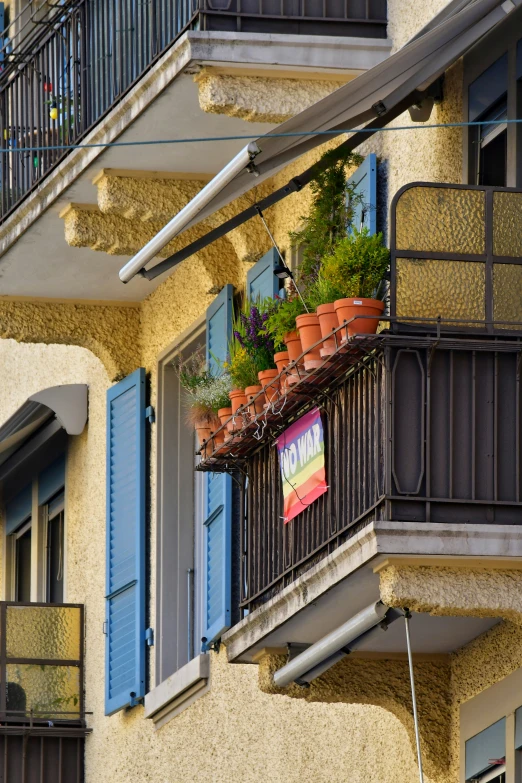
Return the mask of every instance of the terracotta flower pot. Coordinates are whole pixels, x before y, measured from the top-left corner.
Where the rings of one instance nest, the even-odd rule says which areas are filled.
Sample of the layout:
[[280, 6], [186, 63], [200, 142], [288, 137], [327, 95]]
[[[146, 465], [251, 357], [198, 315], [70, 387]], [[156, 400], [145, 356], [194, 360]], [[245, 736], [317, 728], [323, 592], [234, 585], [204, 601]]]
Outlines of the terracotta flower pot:
[[247, 400], [249, 412], [252, 418], [258, 413], [263, 412], [264, 408], [265, 397], [264, 394], [259, 394], [253, 402], [253, 399], [258, 393], [262, 391], [262, 385], [253, 385], [245, 388], [245, 393]]
[[302, 353], [301, 339], [297, 331], [287, 333], [284, 337], [284, 341], [287, 347], [290, 362], [295, 362]]
[[274, 354], [274, 361], [277, 367], [278, 373], [281, 373], [285, 367], [286, 367], [290, 360], [288, 351], [282, 351]]
[[[314, 313], [308, 313], [300, 315], [296, 319], [296, 325], [299, 331], [299, 335], [301, 340], [302, 350], [305, 351], [319, 341], [322, 336], [318, 316]], [[305, 369], [308, 371], [318, 367], [322, 362], [320, 354], [320, 345], [318, 345], [306, 353], [304, 359]]]
[[276, 400], [279, 396], [279, 383], [274, 381], [274, 380], [280, 372], [276, 369], [270, 369], [261, 371], [257, 374], [264, 391], [266, 402], [269, 403]]
[[210, 426], [206, 425], [202, 426], [196, 426], [195, 429], [201, 451], [201, 455], [202, 459], [206, 459], [213, 450], [212, 445], [209, 441], [212, 431]]
[[[328, 338], [334, 329], [338, 328], [339, 324], [337, 315], [335, 311], [334, 303], [319, 305], [316, 310], [319, 321], [322, 338]], [[332, 355], [335, 351], [337, 347], [335, 338], [331, 337], [330, 339], [324, 339], [323, 346], [320, 351], [320, 355], [324, 358]]]
[[340, 325], [358, 315], [372, 315], [377, 317], [372, 319], [368, 318], [354, 320], [353, 322], [348, 325], [348, 335], [352, 336], [356, 334], [375, 334], [377, 330], [379, 322], [379, 317], [384, 311], [384, 302], [378, 300], [362, 298], [348, 298], [337, 300], [334, 304], [339, 324]]
[[232, 415], [232, 407], [226, 407], [218, 410], [217, 414], [220, 421], [221, 425], [225, 425], [228, 421]]
[[234, 390], [229, 393], [229, 397], [231, 402], [232, 416], [236, 413], [239, 408], [246, 404], [246, 397], [243, 390]]

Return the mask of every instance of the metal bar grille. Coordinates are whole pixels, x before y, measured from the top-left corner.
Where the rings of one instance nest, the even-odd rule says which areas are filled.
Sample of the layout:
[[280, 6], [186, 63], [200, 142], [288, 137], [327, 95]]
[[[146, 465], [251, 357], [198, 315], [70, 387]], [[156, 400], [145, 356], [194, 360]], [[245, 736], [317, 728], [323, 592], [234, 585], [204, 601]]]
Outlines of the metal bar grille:
[[93, 127], [129, 90], [186, 29], [331, 35], [386, 37], [386, 0], [327, 0], [303, 0], [302, 5], [291, 0], [163, 0], [67, 0], [49, 22], [38, 27], [31, 22], [30, 33], [3, 52], [4, 62], [0, 77], [0, 142], [2, 153], [0, 163], [1, 204], [0, 221], [4, 220], [17, 206], [69, 152], [65, 150], [30, 151], [28, 147], [47, 147], [79, 143]]
[[383, 407], [384, 373], [380, 355], [374, 355], [361, 364], [322, 404], [322, 414], [324, 427], [328, 492], [288, 524], [283, 523], [283, 501], [276, 444], [269, 442], [250, 461], [247, 494], [248, 519], [242, 529], [247, 532], [242, 542], [241, 591], [241, 606], [251, 609], [260, 598], [266, 598], [337, 547], [354, 524], [364, 519], [377, 518], [381, 499], [384, 495], [383, 454], [377, 452], [382, 450], [385, 439], [382, 432], [383, 418], [377, 413]]

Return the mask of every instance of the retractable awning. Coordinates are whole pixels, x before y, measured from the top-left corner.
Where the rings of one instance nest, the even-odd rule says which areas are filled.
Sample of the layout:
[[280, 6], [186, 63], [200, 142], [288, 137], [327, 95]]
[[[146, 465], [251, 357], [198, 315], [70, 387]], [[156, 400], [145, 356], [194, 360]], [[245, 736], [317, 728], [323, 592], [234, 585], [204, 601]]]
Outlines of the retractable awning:
[[[127, 282], [140, 272], [149, 279], [157, 276], [263, 210], [309, 183], [319, 164], [315, 165], [271, 195], [146, 272], [142, 272], [147, 264], [176, 236], [187, 228], [200, 222], [239, 197], [286, 165], [338, 134], [352, 128], [371, 129], [364, 132], [354, 133], [344, 144], [345, 149], [353, 149], [409, 107], [421, 101], [429, 87], [457, 60], [479, 40], [522, 4], [522, 0], [453, 0], [416, 36], [392, 56], [247, 146], [183, 209], [140, 251], [120, 271], [120, 280]], [[328, 136], [316, 134], [328, 131]]]
[[47, 388], [33, 395], [24, 402], [20, 407], [0, 428], [0, 478], [5, 471], [4, 464], [31, 438], [49, 427], [47, 437], [64, 428], [67, 434], [76, 435], [81, 434], [87, 421], [87, 386], [83, 384], [68, 384]]

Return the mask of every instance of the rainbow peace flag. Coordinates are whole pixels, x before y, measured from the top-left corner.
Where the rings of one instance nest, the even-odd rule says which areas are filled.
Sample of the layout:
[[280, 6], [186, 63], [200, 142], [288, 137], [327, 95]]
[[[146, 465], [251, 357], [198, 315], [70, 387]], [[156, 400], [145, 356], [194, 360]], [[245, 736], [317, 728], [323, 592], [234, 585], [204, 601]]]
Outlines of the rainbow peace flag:
[[324, 433], [320, 412], [316, 407], [306, 414], [284, 431], [277, 440], [280, 468], [283, 485], [284, 507], [284, 518], [285, 524], [295, 517], [327, 491], [325, 468], [325, 456]]

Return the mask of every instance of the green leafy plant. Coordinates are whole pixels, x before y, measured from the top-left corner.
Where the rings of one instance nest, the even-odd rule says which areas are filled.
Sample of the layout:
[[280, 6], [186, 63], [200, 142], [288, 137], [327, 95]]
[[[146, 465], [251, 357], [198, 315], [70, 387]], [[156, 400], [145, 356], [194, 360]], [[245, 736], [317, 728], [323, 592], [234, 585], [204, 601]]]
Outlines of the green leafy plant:
[[276, 345], [281, 346], [278, 350], [283, 350], [284, 342], [284, 336], [288, 333], [296, 330], [295, 318], [307, 312], [305, 306], [295, 290], [289, 292], [287, 299], [278, 300], [277, 306], [269, 316], [266, 322], [265, 329], [266, 333], [271, 336]]
[[364, 158], [355, 153], [340, 149], [334, 149], [325, 153], [320, 160], [327, 162], [327, 166], [316, 173], [310, 183], [312, 194], [312, 202], [308, 215], [301, 217], [302, 227], [299, 231], [289, 233], [292, 246], [303, 246], [303, 258], [300, 266], [298, 283], [305, 289], [317, 276], [322, 259], [331, 253], [339, 240], [346, 235], [353, 221], [355, 208], [361, 201], [361, 196], [355, 193], [355, 186], [346, 186], [346, 167], [361, 164]]
[[382, 233], [371, 235], [366, 228], [361, 231], [353, 230], [353, 233], [338, 241], [332, 253], [323, 259], [318, 279], [318, 289], [322, 286], [335, 292], [336, 298], [378, 298], [381, 285], [390, 263], [390, 257], [389, 250], [384, 246]]

